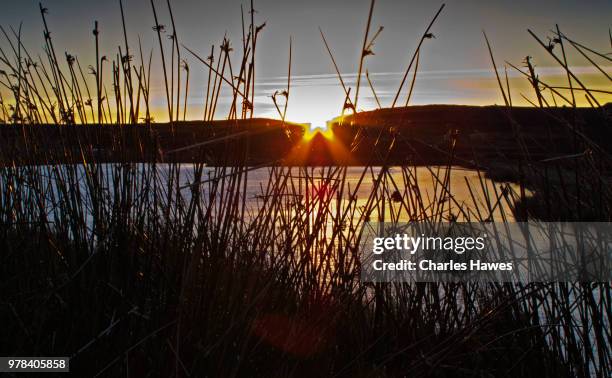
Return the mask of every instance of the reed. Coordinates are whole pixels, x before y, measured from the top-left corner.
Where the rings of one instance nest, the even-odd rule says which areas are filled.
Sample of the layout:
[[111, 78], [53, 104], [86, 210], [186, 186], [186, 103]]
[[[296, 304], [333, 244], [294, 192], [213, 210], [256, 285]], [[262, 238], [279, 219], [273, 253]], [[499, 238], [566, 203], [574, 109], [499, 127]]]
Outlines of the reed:
[[[172, 151], [161, 151], [149, 109], [153, 50], [147, 59], [139, 45], [140, 62], [132, 62], [124, 21], [124, 49], [113, 61], [113, 110], [104, 83], [104, 60], [96, 46], [95, 81], [97, 108], [77, 59], [68, 59], [68, 71], [57, 61], [46, 20], [47, 9], [40, 7], [45, 27], [46, 61], [31, 59], [19, 36], [5, 34], [17, 59], [11, 59], [0, 49], [0, 62], [6, 70], [0, 80], [15, 98], [0, 98], [0, 116], [15, 143], [3, 143], [0, 158], [0, 312], [9, 326], [0, 328], [0, 348], [7, 355], [70, 355], [72, 371], [85, 376], [252, 376], [477, 376], [609, 376], [612, 370], [610, 324], [612, 303], [610, 283], [535, 283], [527, 284], [447, 283], [373, 284], [360, 282], [358, 249], [366, 222], [428, 221], [441, 222], [537, 219], [609, 221], [612, 213], [612, 194], [604, 175], [612, 164], [606, 152], [580, 131], [580, 120], [562, 124], [574, 135], [577, 153], [548, 161], [534, 161], [514, 118], [509, 83], [497, 78], [521, 156], [517, 167], [509, 167], [517, 178], [512, 185], [489, 181], [491, 169], [477, 169], [477, 180], [464, 182], [470, 198], [458, 200], [455, 177], [462, 162], [455, 157], [458, 135], [452, 132], [440, 148], [449, 159], [440, 167], [419, 167], [409, 162], [402, 166], [326, 167], [288, 167], [273, 162], [260, 166], [250, 166], [246, 150], [230, 146], [235, 134], [185, 148], [204, 158], [209, 144], [222, 144], [227, 150], [215, 168], [201, 163], [186, 165], [172, 162]], [[222, 40], [215, 65], [213, 48], [207, 60], [179, 42], [174, 21], [169, 76], [159, 20], [152, 0], [170, 123], [179, 130], [181, 70], [185, 70], [183, 121], [187, 114], [190, 64], [178, 51], [186, 51], [208, 71], [202, 119], [215, 119], [221, 90], [232, 91], [231, 120], [252, 118], [254, 110], [256, 43], [264, 24], [257, 26], [253, 2], [250, 6], [250, 26], [243, 31], [242, 49], [234, 52], [227, 37]], [[57, 149], [45, 145], [43, 119], [76, 128], [77, 119], [89, 127], [113, 120], [120, 126], [142, 119], [148, 131], [137, 136], [143, 163], [133, 163], [124, 147], [129, 137], [127, 129], [119, 127], [108, 148], [115, 155], [115, 163], [105, 163], [96, 147], [102, 132], [73, 144], [70, 128], [59, 127]], [[585, 93], [596, 107], [597, 92], [584, 87], [570, 70], [564, 53], [557, 61], [567, 72], [568, 88], [558, 88], [538, 80], [535, 66], [524, 73], [541, 100], [534, 104], [547, 115], [553, 96], [575, 107], [575, 93]], [[385, 162], [397, 147], [413, 151], [403, 135], [390, 128], [377, 137], [379, 159]], [[293, 45], [290, 38], [287, 86], [277, 93], [286, 99], [276, 105], [284, 124], [290, 94]], [[349, 105], [357, 115], [358, 87], [352, 100], [324, 35], [320, 32]], [[418, 66], [420, 48], [442, 6], [421, 38], [393, 102], [395, 106], [413, 62]], [[368, 41], [369, 20], [359, 63], [375, 96], [363, 56], [378, 34]], [[596, 52], [568, 38], [557, 29], [557, 36], [593, 59]], [[362, 129], [350, 144], [355, 149], [372, 130]], [[416, 67], [406, 103], [411, 99]], [[93, 30], [98, 47], [98, 23]], [[146, 147], [157, 153], [145, 157]], [[27, 164], [34, 157], [43, 164]], [[58, 164], [64, 158], [76, 164]], [[493, 49], [486, 41], [494, 65]]]

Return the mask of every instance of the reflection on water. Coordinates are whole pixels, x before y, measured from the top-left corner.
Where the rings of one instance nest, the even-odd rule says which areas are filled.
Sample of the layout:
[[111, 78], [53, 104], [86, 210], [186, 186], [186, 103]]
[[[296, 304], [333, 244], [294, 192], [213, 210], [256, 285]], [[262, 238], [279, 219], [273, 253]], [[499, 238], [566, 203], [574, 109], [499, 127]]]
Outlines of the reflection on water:
[[[38, 182], [40, 188], [48, 188], [43, 206], [51, 220], [60, 215], [57, 199], [72, 201], [78, 197], [78, 208], [89, 225], [95, 208], [102, 206], [111, 211], [116, 201], [137, 200], [140, 206], [148, 207], [156, 201], [170, 201], [170, 207], [179, 207], [177, 214], [185, 211], [195, 194], [212, 215], [228, 216], [247, 222], [268, 212], [276, 214], [265, 222], [291, 224], [293, 219], [307, 220], [307, 224], [329, 225], [334, 222], [343, 226], [360, 227], [365, 221], [405, 221], [428, 220], [440, 222], [451, 221], [514, 220], [513, 205], [519, 198], [517, 184], [492, 182], [482, 172], [456, 167], [391, 167], [385, 170], [380, 167], [272, 167], [252, 168], [157, 164], [99, 164], [94, 167], [78, 165], [66, 166], [42, 166], [19, 168], [27, 171], [32, 180]], [[18, 187], [28, 197], [29, 185]]]
[[182, 195], [189, 197], [192, 189], [199, 188], [209, 199], [212, 192], [219, 196], [221, 190], [231, 191], [234, 187], [219, 188], [219, 178], [227, 180], [242, 172], [240, 196], [244, 198], [250, 214], [256, 213], [258, 209], [272, 199], [293, 207], [326, 205], [326, 211], [333, 213], [342, 210], [350, 211], [354, 218], [359, 216], [364, 220], [391, 221], [405, 221], [428, 218], [439, 220], [514, 220], [512, 205], [518, 198], [518, 185], [513, 183], [499, 183], [486, 178], [484, 173], [459, 167], [391, 167], [385, 172], [379, 167], [310, 167], [306, 168], [270, 167], [244, 170], [239, 168], [204, 168], [200, 180], [194, 180], [194, 166], [185, 165], [180, 168], [180, 183]]

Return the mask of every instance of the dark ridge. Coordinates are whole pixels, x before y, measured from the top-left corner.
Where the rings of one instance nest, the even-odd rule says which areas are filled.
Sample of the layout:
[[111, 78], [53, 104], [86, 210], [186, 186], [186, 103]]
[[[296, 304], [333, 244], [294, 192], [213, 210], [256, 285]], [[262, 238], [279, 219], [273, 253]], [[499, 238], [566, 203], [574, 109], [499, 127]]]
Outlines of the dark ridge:
[[[49, 125], [0, 125], [0, 164], [31, 164], [74, 163], [90, 157], [102, 162], [132, 162], [149, 161], [193, 163], [204, 162], [210, 165], [261, 165], [265, 164], [306, 165], [399, 165], [406, 164], [429, 165], [448, 164], [451, 160], [457, 165], [474, 166], [515, 161], [525, 157], [525, 149], [531, 161], [553, 159], [563, 155], [596, 151], [607, 154], [611, 153], [612, 125], [609, 104], [601, 108], [552, 108], [544, 109], [491, 106], [430, 105], [368, 111], [336, 119], [331, 125], [334, 136], [333, 143], [320, 134], [307, 141], [302, 138], [306, 126], [261, 118], [207, 122], [195, 121], [142, 125], [89, 125], [71, 126]], [[28, 150], [29, 146], [46, 146], [36, 151]]]
[[78, 163], [84, 160], [106, 163], [117, 162], [183, 162], [187, 163], [204, 162], [214, 165], [229, 165], [249, 159], [250, 163], [257, 164], [276, 160], [288, 154], [293, 143], [302, 139], [304, 126], [270, 119], [255, 118], [246, 120], [225, 120], [208, 122], [194, 121], [170, 123], [126, 125], [20, 125], [0, 125], [0, 164], [37, 164]]
[[[524, 148], [532, 161], [549, 159], [572, 153], [579, 153], [596, 149], [606, 153], [611, 153], [612, 129], [612, 119], [607, 108], [554, 108], [542, 109], [519, 107], [509, 108], [498, 106], [426, 105], [363, 112], [335, 120], [332, 126], [335, 134], [343, 144], [353, 143], [352, 153], [364, 164], [373, 160], [377, 163], [385, 161], [390, 164], [404, 164], [410, 162], [423, 165], [446, 164], [452, 159], [459, 164], [479, 164], [514, 161], [525, 157]], [[590, 145], [586, 145], [578, 135], [585, 136]], [[388, 149], [392, 140], [396, 141], [393, 148]], [[360, 132], [356, 142], [351, 141]], [[574, 130], [572, 124], [578, 125]]]

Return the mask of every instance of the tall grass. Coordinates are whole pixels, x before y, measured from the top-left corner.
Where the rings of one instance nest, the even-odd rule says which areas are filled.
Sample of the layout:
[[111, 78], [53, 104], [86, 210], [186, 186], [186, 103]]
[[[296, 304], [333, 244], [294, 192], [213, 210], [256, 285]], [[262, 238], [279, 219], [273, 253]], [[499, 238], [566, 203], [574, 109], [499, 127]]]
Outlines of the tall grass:
[[[143, 118], [150, 131], [138, 143], [157, 146], [158, 141], [149, 115], [151, 62], [140, 50], [140, 63], [132, 65], [126, 37], [124, 54], [113, 59], [112, 83], [118, 109], [113, 113], [103, 82], [104, 58], [96, 56], [96, 100], [90, 96], [86, 78], [69, 61], [70, 76], [56, 58], [42, 6], [46, 35], [46, 59], [31, 60], [18, 34], [4, 34], [19, 59], [14, 60], [0, 51], [6, 71], [0, 81], [12, 90], [17, 107], [2, 103], [4, 121], [34, 127], [11, 127], [28, 151], [1, 148], [0, 189], [0, 309], [5, 326], [0, 329], [0, 355], [70, 355], [72, 370], [84, 376], [476, 376], [609, 376], [612, 369], [610, 323], [612, 305], [609, 283], [534, 283], [526, 285], [467, 283], [369, 284], [359, 282], [358, 248], [364, 222], [411, 220], [444, 221], [560, 217], [550, 205], [545, 213], [539, 206], [551, 203], [573, 210], [580, 220], [591, 214], [599, 220], [609, 220], [611, 200], [603, 169], [609, 166], [607, 154], [580, 133], [577, 124], [570, 124], [578, 146], [589, 146], [590, 154], [535, 164], [526, 149], [517, 171], [518, 187], [490, 185], [481, 171], [476, 182], [465, 182], [472, 200], [459, 203], [451, 186], [456, 134], [443, 147], [449, 155], [447, 166], [427, 168], [432, 184], [422, 185], [416, 165], [364, 167], [355, 178], [345, 166], [323, 168], [271, 166], [255, 198], [249, 196], [253, 167], [246, 166], [246, 155], [226, 167], [164, 163], [164, 153], [142, 163], [127, 163], [122, 147], [127, 135], [118, 131], [112, 146], [117, 163], [105, 164], [98, 161], [94, 144], [81, 144], [76, 152], [70, 145], [70, 128], [60, 131], [65, 148], [51, 152], [34, 136], [42, 120], [74, 125], [78, 114], [83, 123], [124, 123]], [[208, 60], [183, 47], [209, 70], [203, 120], [214, 119], [221, 89], [232, 91], [234, 103], [228, 117], [235, 119], [253, 117], [256, 42], [263, 25], [257, 26], [252, 2], [238, 69], [232, 68], [230, 40], [224, 39], [214, 64], [214, 47]], [[155, 13], [155, 26], [163, 62], [169, 120], [177, 121], [180, 111], [180, 77], [179, 41], [173, 20], [171, 74], [167, 75], [162, 34], [165, 29]], [[386, 156], [401, 143], [401, 135], [388, 130], [379, 142]], [[54, 154], [68, 156], [79, 164], [56, 164]], [[27, 165], [27, 157], [42, 156], [49, 164]], [[534, 192], [538, 206], [527, 207], [527, 192]], [[553, 174], [560, 180], [575, 178], [574, 188], [553, 180]], [[353, 102], [345, 86], [347, 104], [357, 104], [357, 90]], [[518, 144], [522, 149], [520, 125], [515, 125]], [[284, 122], [287, 107], [277, 108]], [[558, 31], [559, 40], [573, 43]], [[427, 38], [433, 20], [418, 45]], [[234, 155], [229, 140], [221, 140]], [[510, 100], [505, 113], [512, 118]], [[342, 77], [327, 46], [343, 86]]]

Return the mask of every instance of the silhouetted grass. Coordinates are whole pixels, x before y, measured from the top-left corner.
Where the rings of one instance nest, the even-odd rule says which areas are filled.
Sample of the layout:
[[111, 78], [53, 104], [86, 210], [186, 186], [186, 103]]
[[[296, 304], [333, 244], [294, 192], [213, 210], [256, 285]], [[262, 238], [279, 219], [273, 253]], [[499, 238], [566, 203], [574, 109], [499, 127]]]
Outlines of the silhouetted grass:
[[[489, 185], [481, 172], [477, 183], [466, 182], [473, 201], [459, 204], [450, 185], [456, 134], [440, 147], [450, 156], [445, 167], [428, 167], [433, 183], [426, 187], [417, 180], [417, 167], [410, 164], [397, 168], [364, 166], [357, 181], [349, 180], [347, 167], [270, 167], [256, 198], [249, 197], [247, 186], [252, 168], [225, 142], [233, 164], [219, 167], [165, 163], [163, 153], [147, 156], [146, 162], [104, 164], [96, 159], [95, 143], [72, 149], [70, 127], [61, 132], [67, 147], [58, 152], [80, 163], [28, 165], [2, 148], [2, 161], [12, 161], [0, 168], [0, 313], [5, 324], [0, 329], [0, 355], [71, 356], [71, 370], [82, 376], [520, 376], [609, 376], [612, 365], [610, 349], [611, 292], [609, 283], [533, 283], [528, 285], [463, 283], [368, 284], [359, 282], [358, 248], [364, 222], [411, 220], [454, 222], [458, 220], [489, 221], [496, 215], [505, 220], [534, 218], [546, 202], [575, 211], [579, 220], [596, 213], [599, 220], [609, 220], [611, 198], [604, 168], [610, 167], [608, 155], [580, 134], [577, 124], [567, 125], [575, 131], [577, 151], [588, 147], [589, 154], [546, 162], [532, 161], [518, 124], [513, 123], [522, 159], [512, 176], [518, 178], [517, 189]], [[15, 64], [2, 50], [2, 63], [8, 70], [0, 79], [15, 95], [15, 105], [2, 104], [2, 116], [6, 122], [36, 125], [48, 120], [58, 124], [125, 123], [143, 118], [150, 132], [138, 141], [154, 151], [159, 150], [149, 107], [151, 55], [147, 63], [141, 48], [139, 65], [133, 63], [125, 36], [125, 55], [113, 59], [112, 85], [117, 109], [113, 112], [103, 83], [104, 57], [96, 56], [96, 99], [92, 98], [84, 75], [73, 70], [76, 60], [68, 59], [69, 75], [56, 58], [46, 19], [47, 10], [40, 6], [46, 30], [46, 60], [33, 61], [18, 36], [5, 34], [18, 58]], [[224, 38], [217, 58], [202, 59], [188, 48], [209, 70], [203, 120], [214, 119], [221, 89], [232, 91], [234, 102], [228, 118], [244, 119], [253, 117], [256, 41], [264, 24], [257, 26], [251, 2], [251, 19], [241, 51], [240, 70], [232, 69], [230, 41]], [[154, 15], [163, 66], [170, 123], [178, 119], [180, 111], [181, 59], [174, 19], [170, 76], [167, 71], [162, 34], [164, 27]], [[402, 140], [389, 129], [376, 152], [387, 157]], [[23, 130], [28, 153], [52, 159], [51, 153]], [[126, 136], [118, 132], [112, 146], [120, 162]], [[550, 208], [543, 218], [564, 218]], [[540, 82], [534, 84], [538, 98], [545, 99]], [[513, 119], [509, 92], [506, 115]], [[287, 107], [277, 106], [284, 124]], [[354, 147], [368, 130], [356, 134]], [[357, 193], [371, 183], [364, 198]], [[558, 38], [579, 46], [557, 31]], [[132, 72], [136, 75], [137, 88], [134, 92]], [[593, 100], [597, 94], [582, 88]], [[345, 86], [347, 104], [353, 103]], [[427, 37], [433, 20], [418, 45]]]

